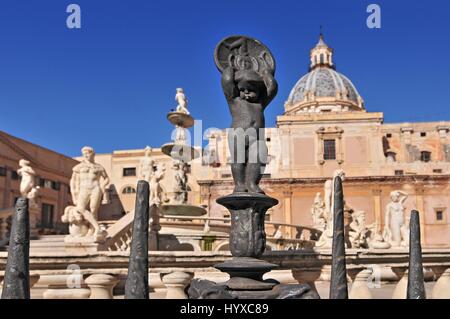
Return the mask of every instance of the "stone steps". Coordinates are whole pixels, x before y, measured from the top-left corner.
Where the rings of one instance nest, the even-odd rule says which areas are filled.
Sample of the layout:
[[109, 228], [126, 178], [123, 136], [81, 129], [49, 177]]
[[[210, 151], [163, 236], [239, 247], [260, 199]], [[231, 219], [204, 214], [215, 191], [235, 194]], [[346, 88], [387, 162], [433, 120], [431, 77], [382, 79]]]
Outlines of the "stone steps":
[[50, 251], [54, 252], [55, 251], [64, 251], [65, 249], [64, 238], [66, 235], [44, 235], [38, 237], [40, 238], [33, 240], [30, 241], [30, 250], [37, 251], [42, 251], [46, 252]]

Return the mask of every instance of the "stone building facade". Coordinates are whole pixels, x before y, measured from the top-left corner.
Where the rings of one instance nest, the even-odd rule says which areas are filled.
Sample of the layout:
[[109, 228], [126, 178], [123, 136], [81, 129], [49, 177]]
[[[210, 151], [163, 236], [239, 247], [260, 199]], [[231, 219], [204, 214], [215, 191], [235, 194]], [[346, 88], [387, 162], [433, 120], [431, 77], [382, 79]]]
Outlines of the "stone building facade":
[[[321, 36], [318, 44], [310, 51], [311, 63], [309, 72], [298, 80], [285, 104], [285, 113], [277, 117], [277, 127], [265, 130], [269, 151], [269, 160], [262, 182], [263, 188], [267, 194], [280, 200], [280, 204], [270, 211], [270, 219], [274, 221], [313, 227], [313, 221], [310, 211], [317, 193], [324, 194], [323, 187], [326, 180], [332, 178], [334, 170], [341, 169], [346, 172], [345, 189], [346, 204], [354, 211], [364, 211], [367, 223], [378, 225], [379, 229], [383, 229], [385, 208], [390, 201], [390, 193], [397, 189], [409, 194], [405, 204], [407, 212], [416, 208], [421, 214], [423, 245], [428, 246], [448, 246], [450, 242], [449, 210], [450, 206], [450, 122], [383, 124], [383, 113], [366, 111], [362, 97], [349, 79], [336, 71], [333, 61], [333, 50], [327, 46]], [[208, 167], [209, 178], [200, 179], [202, 201], [210, 207], [210, 215], [221, 217], [228, 214], [227, 210], [215, 203], [215, 199], [232, 191], [232, 180], [227, 162], [228, 154], [227, 137], [225, 131], [211, 135], [208, 150], [215, 160], [213, 167]]]
[[[391, 191], [400, 190], [409, 195], [405, 203], [407, 212], [416, 208], [421, 214], [423, 246], [435, 247], [450, 246], [450, 122], [384, 124], [383, 112], [367, 112], [362, 98], [353, 84], [347, 77], [336, 71], [332, 49], [326, 44], [322, 37], [310, 53], [310, 70], [294, 86], [284, 106], [284, 114], [277, 117], [276, 128], [266, 128], [266, 137], [269, 150], [269, 159], [261, 184], [267, 194], [278, 199], [279, 204], [268, 212], [268, 219], [274, 222], [314, 227], [311, 209], [318, 192], [324, 197], [324, 183], [333, 176], [334, 170], [343, 169], [347, 175], [344, 183], [346, 203], [353, 212], [364, 212], [368, 223], [383, 229], [385, 208], [390, 201]], [[206, 205], [210, 217], [228, 217], [228, 211], [215, 202], [218, 197], [229, 194], [233, 189], [226, 132], [218, 131], [210, 134], [204, 157], [191, 162], [188, 182], [190, 189], [189, 203], [197, 205]], [[117, 219], [133, 209], [137, 182], [139, 178], [139, 164], [145, 152], [141, 150], [115, 151], [111, 154], [97, 154], [96, 159], [106, 170], [111, 180], [110, 204], [102, 207], [98, 217], [102, 220]], [[165, 165], [167, 169], [161, 185], [165, 193], [170, 193], [174, 182], [171, 158], [163, 154], [159, 148], [153, 148], [152, 157], [158, 165]], [[64, 186], [68, 184], [70, 161], [64, 162], [65, 175]], [[293, 236], [291, 228], [285, 228], [286, 237]], [[6, 206], [10, 205], [13, 199], [10, 193]], [[15, 159], [7, 165], [14, 167]]]
[[66, 232], [65, 227], [61, 222], [61, 217], [66, 206], [71, 202], [70, 189], [69, 185], [72, 169], [78, 162], [71, 158], [44, 148], [10, 135], [4, 132], [0, 131], [0, 211], [7, 211], [14, 206], [15, 201], [20, 195], [20, 179], [17, 173], [19, 167], [18, 163], [20, 159], [24, 159], [28, 160], [35, 171], [37, 175], [36, 185], [40, 187], [37, 203], [40, 211], [36, 217], [35, 221], [39, 232], [53, 234], [59, 231]]

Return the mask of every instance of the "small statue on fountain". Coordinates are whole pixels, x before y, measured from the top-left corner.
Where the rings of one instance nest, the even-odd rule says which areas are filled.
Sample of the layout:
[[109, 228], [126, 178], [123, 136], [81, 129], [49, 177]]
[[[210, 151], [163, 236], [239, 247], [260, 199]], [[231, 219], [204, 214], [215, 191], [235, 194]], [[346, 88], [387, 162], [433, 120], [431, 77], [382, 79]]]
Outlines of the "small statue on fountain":
[[150, 191], [150, 196], [149, 198], [150, 206], [156, 205], [157, 206], [161, 205], [163, 200], [162, 199], [163, 191], [160, 182], [164, 177], [165, 172], [166, 168], [164, 164], [160, 165], [162, 166], [153, 165], [152, 171], [153, 169], [153, 171], [149, 181]]
[[184, 92], [183, 88], [177, 88], [176, 90], [175, 101], [179, 102], [176, 108], [176, 112], [184, 113], [189, 115], [190, 114], [187, 108], [188, 102], [188, 101], [184, 93]]
[[187, 164], [181, 161], [174, 161], [173, 166], [174, 171], [175, 169], [175, 175], [174, 175], [176, 183], [174, 189], [175, 196], [174, 197], [176, 204], [187, 204], [189, 185], [188, 187], [188, 182], [187, 171], [188, 167]]

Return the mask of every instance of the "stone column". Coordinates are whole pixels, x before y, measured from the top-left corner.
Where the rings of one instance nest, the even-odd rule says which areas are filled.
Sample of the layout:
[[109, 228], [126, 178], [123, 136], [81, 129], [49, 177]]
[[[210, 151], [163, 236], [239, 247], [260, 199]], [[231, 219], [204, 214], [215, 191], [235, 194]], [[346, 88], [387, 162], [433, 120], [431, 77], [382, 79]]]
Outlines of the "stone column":
[[189, 299], [185, 291], [186, 288], [190, 283], [193, 278], [193, 273], [189, 272], [183, 272], [177, 271], [167, 274], [161, 274], [162, 283], [163, 282], [167, 289], [166, 299]]
[[374, 189], [373, 191], [372, 189], [374, 208], [374, 213], [375, 223], [378, 225], [379, 229], [382, 229], [384, 222], [382, 213], [381, 202], [381, 195], [382, 191], [379, 189]]
[[[288, 190], [290, 191], [285, 191], [283, 192], [284, 200], [284, 219], [286, 224], [292, 224], [292, 191]], [[288, 238], [293, 238], [292, 235], [292, 228], [288, 226], [286, 230]]]
[[[424, 205], [424, 200], [423, 196], [424, 194], [424, 190], [423, 188], [419, 188], [415, 190], [416, 194], [416, 210], [422, 213], [426, 211]], [[420, 234], [421, 240], [423, 245], [426, 245], [426, 240], [425, 221], [425, 217], [423, 214], [420, 219]]]
[[448, 266], [434, 266], [436, 267], [432, 267], [433, 271], [436, 275], [437, 281], [432, 291], [432, 299], [450, 299], [450, 267]]
[[392, 271], [396, 274], [399, 281], [398, 282], [394, 290], [392, 297], [392, 299], [406, 299], [407, 295], [408, 275], [408, 267], [406, 266], [402, 266], [398, 267], [392, 267]]
[[351, 289], [349, 295], [349, 299], [373, 299], [372, 295], [368, 287], [368, 280], [372, 273], [372, 271], [368, 269], [349, 269], [348, 272], [351, 279], [352, 283]]
[[113, 290], [115, 285], [119, 282], [119, 278], [112, 275], [104, 274], [93, 274], [85, 280], [86, 283], [91, 290], [90, 299], [113, 299]]

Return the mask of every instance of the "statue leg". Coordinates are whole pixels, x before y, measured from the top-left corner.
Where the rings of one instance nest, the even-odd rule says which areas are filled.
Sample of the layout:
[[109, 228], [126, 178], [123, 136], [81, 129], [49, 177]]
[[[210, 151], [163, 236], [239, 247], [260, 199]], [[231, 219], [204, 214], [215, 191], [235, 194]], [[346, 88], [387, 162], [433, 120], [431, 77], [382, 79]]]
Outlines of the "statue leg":
[[90, 211], [95, 219], [96, 220], [98, 220], [98, 212], [101, 202], [102, 198], [102, 194], [103, 195], [101, 190], [100, 187], [95, 187], [97, 188], [92, 189], [90, 197]]
[[250, 138], [250, 143], [248, 153], [248, 161], [246, 169], [246, 183], [248, 191], [254, 193], [262, 193], [264, 194], [263, 190], [259, 186], [259, 185], [265, 165], [267, 161], [267, 147], [265, 141], [259, 141], [255, 139]]
[[228, 139], [229, 147], [231, 154], [231, 169], [233, 178], [235, 185], [234, 193], [243, 192], [248, 192], [245, 184], [245, 180], [247, 156], [247, 147], [245, 139], [245, 136], [240, 136], [232, 130], [230, 130], [228, 135]]

